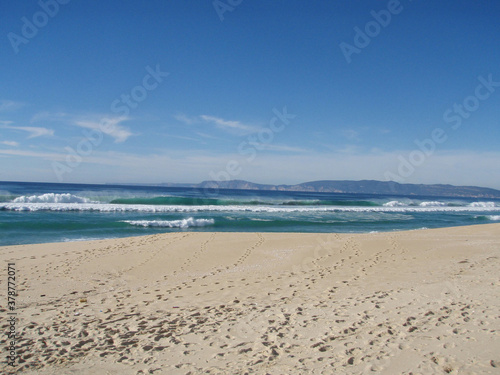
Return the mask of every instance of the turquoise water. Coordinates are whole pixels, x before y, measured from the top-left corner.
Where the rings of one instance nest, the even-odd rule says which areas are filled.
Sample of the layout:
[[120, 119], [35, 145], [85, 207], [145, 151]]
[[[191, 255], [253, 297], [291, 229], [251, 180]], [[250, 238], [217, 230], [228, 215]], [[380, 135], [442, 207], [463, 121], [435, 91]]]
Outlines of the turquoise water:
[[242, 231], [279, 232], [366, 232], [421, 229], [500, 222], [500, 200], [467, 198], [365, 195], [355, 194], [224, 190], [219, 191], [188, 188], [100, 185], [25, 183], [20, 182], [0, 182], [0, 245], [8, 245], [98, 239], [183, 231]]

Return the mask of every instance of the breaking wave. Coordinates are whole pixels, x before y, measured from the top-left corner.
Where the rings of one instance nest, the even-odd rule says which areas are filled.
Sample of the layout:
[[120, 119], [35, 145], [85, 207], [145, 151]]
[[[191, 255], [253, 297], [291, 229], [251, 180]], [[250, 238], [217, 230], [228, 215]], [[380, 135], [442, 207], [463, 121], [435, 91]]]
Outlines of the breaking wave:
[[486, 208], [490, 208], [499, 207], [494, 203], [496, 202], [474, 202], [469, 204], [469, 207]]
[[258, 205], [283, 206], [368, 206], [379, 206], [379, 204], [371, 201], [359, 200], [355, 201], [351, 200], [329, 200], [307, 199], [303, 200], [283, 199], [263, 199], [249, 198], [245, 199], [213, 198], [184, 197], [162, 196], [157, 196], [155, 197], [117, 198], [110, 201], [111, 204], [158, 205], [194, 205], [198, 206], [205, 205], [221, 206], [234, 205], [249, 205], [253, 206]]
[[59, 194], [51, 193], [47, 193], [42, 195], [22, 196], [13, 199], [12, 203], [93, 203], [92, 201], [86, 198], [74, 195], [67, 193]]
[[[305, 213], [309, 212], [313, 213], [330, 212], [479, 212], [498, 211], [500, 207], [493, 205], [482, 205], [452, 206], [444, 205], [395, 206], [288, 206], [248, 205], [154, 205], [85, 203], [54, 203], [12, 202], [10, 203], [0, 203], [0, 210], [17, 211], [84, 211], [107, 212], [133, 212], [156, 213], [179, 212], [261, 212], [277, 213], [280, 212], [287, 213], [294, 212]], [[65, 199], [63, 198], [46, 198], [49, 199]], [[38, 196], [39, 199], [44, 196]], [[67, 197], [66, 199], [75, 199]]]
[[177, 228], [186, 229], [190, 227], [199, 227], [213, 225], [214, 223], [214, 219], [201, 219], [187, 218], [189, 219], [173, 220], [127, 220], [123, 222], [133, 225], [145, 227], [154, 227]]

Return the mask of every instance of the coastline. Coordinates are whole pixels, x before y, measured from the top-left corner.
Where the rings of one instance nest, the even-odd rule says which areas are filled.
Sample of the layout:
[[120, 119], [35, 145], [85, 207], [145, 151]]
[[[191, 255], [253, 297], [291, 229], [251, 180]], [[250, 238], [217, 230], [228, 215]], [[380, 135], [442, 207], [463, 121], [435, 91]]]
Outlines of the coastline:
[[[363, 234], [329, 233], [183, 232], [114, 239], [0, 247], [2, 263], [13, 262], [18, 272], [17, 299], [17, 350], [22, 362], [15, 368], [27, 374], [73, 373], [78, 374], [131, 374], [244, 373], [347, 373], [459, 373], [463, 372], [494, 373], [500, 366], [499, 309], [500, 224], [483, 224], [474, 226]], [[1, 312], [2, 327], [6, 324], [6, 311]], [[2, 273], [2, 280], [7, 280], [6, 269]]]

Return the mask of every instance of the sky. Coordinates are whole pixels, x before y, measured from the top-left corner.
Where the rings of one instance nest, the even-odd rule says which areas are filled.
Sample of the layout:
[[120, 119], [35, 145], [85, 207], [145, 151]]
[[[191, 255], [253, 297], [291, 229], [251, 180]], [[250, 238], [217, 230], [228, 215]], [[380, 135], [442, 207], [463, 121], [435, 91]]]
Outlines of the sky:
[[292, 184], [316, 180], [368, 179], [396, 181], [402, 183], [439, 183], [500, 188], [500, 1], [414, 1], [208, 0], [157, 1], [29, 0], [0, 2], [0, 180], [78, 183], [194, 183], [206, 180], [242, 179], [259, 183]]

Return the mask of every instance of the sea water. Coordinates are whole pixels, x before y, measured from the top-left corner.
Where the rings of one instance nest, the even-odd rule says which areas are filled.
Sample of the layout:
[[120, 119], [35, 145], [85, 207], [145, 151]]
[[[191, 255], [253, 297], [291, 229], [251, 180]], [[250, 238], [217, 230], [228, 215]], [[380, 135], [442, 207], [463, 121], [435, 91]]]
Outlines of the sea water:
[[409, 230], [500, 222], [500, 200], [471, 198], [407, 196], [242, 190], [223, 190], [151, 186], [98, 185], [9, 182], [0, 182], [0, 245], [8, 245], [100, 239], [184, 231], [269, 232], [349, 232], [356, 233]]

